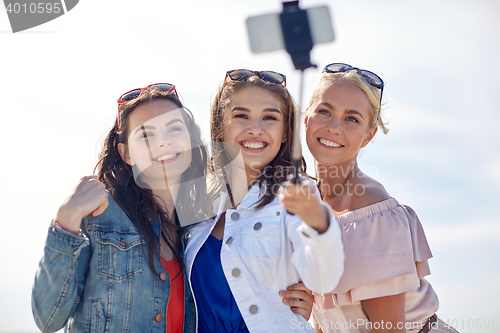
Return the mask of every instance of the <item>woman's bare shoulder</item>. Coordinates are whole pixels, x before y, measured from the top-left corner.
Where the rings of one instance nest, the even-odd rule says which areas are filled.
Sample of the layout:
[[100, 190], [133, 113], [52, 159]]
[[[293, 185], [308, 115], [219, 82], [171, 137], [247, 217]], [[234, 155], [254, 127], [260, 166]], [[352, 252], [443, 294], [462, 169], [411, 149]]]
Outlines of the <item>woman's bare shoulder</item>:
[[392, 198], [387, 191], [381, 183], [371, 177], [365, 176], [357, 182], [356, 186], [355, 186], [351, 200], [351, 210], [358, 209], [367, 206]]

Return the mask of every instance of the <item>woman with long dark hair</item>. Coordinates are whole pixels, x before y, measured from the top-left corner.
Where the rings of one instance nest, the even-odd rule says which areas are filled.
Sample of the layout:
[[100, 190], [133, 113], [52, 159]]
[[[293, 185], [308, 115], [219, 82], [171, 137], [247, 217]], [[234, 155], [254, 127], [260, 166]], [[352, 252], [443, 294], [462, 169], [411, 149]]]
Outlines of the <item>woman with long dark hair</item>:
[[142, 89], [135, 89], [119, 98], [119, 113], [114, 125], [105, 140], [97, 167], [97, 175], [82, 178], [76, 188], [61, 206], [49, 229], [44, 254], [33, 286], [32, 307], [36, 323], [43, 332], [54, 332], [64, 327], [69, 331], [84, 332], [194, 332], [195, 310], [189, 288], [184, 281], [182, 235], [181, 221], [196, 221], [206, 189], [205, 174], [207, 155], [200, 132], [190, 111], [183, 107], [172, 84], [155, 84]]

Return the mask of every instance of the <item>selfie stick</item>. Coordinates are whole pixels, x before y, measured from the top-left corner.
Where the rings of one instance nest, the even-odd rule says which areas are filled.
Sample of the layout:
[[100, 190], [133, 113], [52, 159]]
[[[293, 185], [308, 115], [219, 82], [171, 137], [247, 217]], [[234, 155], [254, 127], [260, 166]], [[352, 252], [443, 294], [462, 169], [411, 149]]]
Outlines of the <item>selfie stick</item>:
[[301, 149], [300, 132], [301, 111], [303, 103], [304, 70], [311, 67], [318, 67], [310, 63], [310, 52], [313, 47], [313, 42], [308, 19], [306, 11], [298, 7], [299, 1], [292, 1], [288, 2], [283, 2], [283, 11], [279, 14], [286, 50], [291, 56], [295, 68], [301, 71], [300, 85], [299, 90], [299, 105], [296, 110], [294, 126], [292, 153], [292, 158], [293, 172], [289, 178], [291, 182], [296, 184], [300, 183], [299, 170], [302, 157]]

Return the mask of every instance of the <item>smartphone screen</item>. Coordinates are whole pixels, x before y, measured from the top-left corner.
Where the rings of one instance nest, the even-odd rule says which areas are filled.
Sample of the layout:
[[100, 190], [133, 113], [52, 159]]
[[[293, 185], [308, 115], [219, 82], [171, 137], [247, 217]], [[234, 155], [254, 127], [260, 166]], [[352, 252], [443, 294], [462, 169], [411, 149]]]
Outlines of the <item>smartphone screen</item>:
[[[249, 38], [251, 51], [255, 53], [267, 52], [285, 49], [285, 45], [279, 15], [279, 13], [274, 13], [250, 17], [246, 21], [247, 30]], [[331, 20], [330, 12], [327, 6], [319, 6], [306, 9], [312, 38], [313, 44], [332, 42], [334, 39], [334, 35]]]

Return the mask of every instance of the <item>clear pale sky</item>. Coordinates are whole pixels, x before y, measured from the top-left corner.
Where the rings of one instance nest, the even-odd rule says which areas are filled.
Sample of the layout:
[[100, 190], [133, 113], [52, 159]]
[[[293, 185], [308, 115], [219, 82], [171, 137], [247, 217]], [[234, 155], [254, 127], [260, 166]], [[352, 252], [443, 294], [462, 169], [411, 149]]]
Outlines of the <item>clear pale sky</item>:
[[[43, 249], [48, 226], [59, 206], [82, 176], [92, 174], [101, 142], [116, 114], [116, 99], [125, 91], [157, 82], [175, 83], [185, 105], [192, 110], [208, 139], [209, 105], [227, 70], [241, 68], [278, 71], [287, 75], [287, 85], [298, 102], [299, 77], [285, 51], [254, 55], [250, 51], [244, 22], [247, 16], [281, 11], [281, 1], [272, 0], [116, 1], [82, 0], [72, 11], [54, 21], [21, 33], [11, 34], [6, 11], [0, 8], [0, 107], [2, 126], [0, 132], [2, 156], [0, 258], [0, 332], [37, 332], [30, 306], [31, 288]], [[304, 100], [308, 99], [323, 66], [332, 62], [343, 62], [378, 73], [386, 81], [384, 114], [390, 130], [388, 135], [379, 134], [363, 151], [359, 163], [365, 171], [383, 183], [392, 196], [415, 209], [423, 225], [434, 256], [430, 261], [432, 274], [429, 278], [440, 299], [439, 317], [455, 322], [460, 332], [500, 332], [500, 244], [500, 146], [500, 96], [498, 89], [500, 74], [500, 2], [493, 0], [385, 0], [300, 1], [303, 8], [327, 4], [331, 12], [336, 38], [334, 43], [317, 45], [312, 52], [312, 60], [319, 68], [307, 70]], [[483, 325], [496, 319], [497, 329], [478, 328], [478, 322]], [[310, 167], [313, 159], [303, 147]]]

